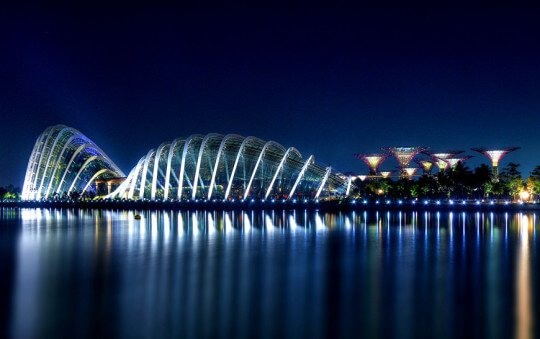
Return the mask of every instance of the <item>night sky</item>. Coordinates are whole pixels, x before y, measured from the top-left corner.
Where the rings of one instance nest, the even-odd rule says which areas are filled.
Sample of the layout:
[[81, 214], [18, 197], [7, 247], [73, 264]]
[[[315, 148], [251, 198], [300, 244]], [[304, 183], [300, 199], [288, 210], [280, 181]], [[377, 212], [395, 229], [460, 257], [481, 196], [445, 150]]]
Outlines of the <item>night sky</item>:
[[[64, 124], [78, 129], [94, 141], [127, 173], [147, 151], [165, 141], [195, 133], [235, 133], [255, 136], [297, 148], [306, 157], [313, 153], [318, 163], [343, 171], [367, 172], [365, 165], [351, 156], [354, 152], [377, 152], [381, 146], [422, 145], [438, 150], [481, 147], [520, 146], [520, 150], [506, 157], [503, 166], [510, 161], [521, 163], [525, 174], [540, 162], [540, 11], [531, 8], [423, 9], [385, 8], [374, 9], [328, 8], [160, 8], [59, 9], [55, 8], [22, 7], [2, 10], [0, 17], [0, 184], [22, 185], [27, 162], [36, 138], [49, 125]], [[486, 160], [476, 153], [468, 165], [475, 165]], [[395, 168], [393, 159], [383, 164], [383, 168]]]

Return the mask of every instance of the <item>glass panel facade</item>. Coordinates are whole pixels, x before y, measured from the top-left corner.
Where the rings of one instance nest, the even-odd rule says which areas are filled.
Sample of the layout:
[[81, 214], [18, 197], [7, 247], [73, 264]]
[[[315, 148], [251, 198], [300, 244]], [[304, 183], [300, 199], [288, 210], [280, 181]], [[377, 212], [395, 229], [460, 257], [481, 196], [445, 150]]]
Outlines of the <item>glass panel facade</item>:
[[[177, 139], [173, 142], [162, 144], [159, 161], [155, 161], [155, 152], [149, 152], [130, 174], [125, 184], [120, 186], [110, 197], [141, 199], [167, 199], [171, 200], [186, 199], [224, 199], [228, 200], [249, 199], [277, 199], [306, 198], [311, 199], [344, 194], [347, 187], [347, 180], [333, 173], [326, 175], [327, 169], [310, 161], [301, 177], [302, 168], [306, 165], [306, 161], [295, 148], [287, 149], [276, 142], [268, 142], [252, 137], [246, 138], [236, 135], [209, 134], [205, 136], [194, 135], [184, 139]], [[135, 194], [130, 195], [130, 183], [135, 180]], [[155, 194], [152, 196], [152, 183], [157, 174]], [[166, 178], [169, 177], [168, 191], [165, 195]], [[297, 180], [298, 184], [292, 196], [290, 194]], [[140, 181], [143, 176], [147, 182], [141, 186]], [[323, 182], [324, 184], [318, 197], [317, 193]], [[181, 196], [177, 193], [182, 185]], [[144, 187], [143, 192], [139, 191], [139, 187]], [[184, 180], [178, 180], [181, 174]], [[148, 158], [149, 166], [145, 167]], [[156, 164], [159, 168], [153, 169]]]
[[80, 194], [87, 193], [96, 193], [96, 186], [91, 184], [96, 180], [125, 177], [123, 173], [98, 146], [80, 132], [75, 129], [62, 125], [48, 127], [38, 138], [29, 160], [25, 177], [22, 194], [22, 200], [46, 199], [74, 193]]
[[77, 130], [63, 125], [48, 127], [37, 139], [28, 164], [23, 191], [23, 200], [45, 199], [77, 193], [98, 193], [97, 182], [115, 179], [122, 181], [108, 197], [114, 198], [163, 200], [194, 199], [279, 199], [304, 198], [309, 199], [344, 194], [347, 187], [347, 180], [306, 159], [294, 148], [286, 148], [276, 142], [263, 140], [253, 137], [243, 137], [235, 134], [225, 135], [216, 134], [194, 135], [162, 144], [142, 157], [123, 182], [124, 174], [97, 145]]

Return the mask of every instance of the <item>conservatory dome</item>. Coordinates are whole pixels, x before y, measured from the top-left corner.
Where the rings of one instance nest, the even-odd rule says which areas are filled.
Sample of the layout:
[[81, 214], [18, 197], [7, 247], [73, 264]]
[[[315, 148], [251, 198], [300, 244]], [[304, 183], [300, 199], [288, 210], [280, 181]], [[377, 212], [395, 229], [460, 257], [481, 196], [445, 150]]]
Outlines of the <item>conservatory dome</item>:
[[287, 199], [295, 197], [312, 199], [335, 194], [344, 194], [349, 184], [347, 180], [332, 173], [330, 167], [322, 167], [314, 163], [314, 157], [303, 158], [299, 151], [292, 147], [286, 148], [273, 141], [266, 141], [253, 137], [244, 137], [233, 134], [225, 135], [215, 134], [201, 135], [197, 134], [167, 142], [150, 151], [139, 160], [126, 179], [110, 197], [118, 197], [130, 199], [221, 199], [225, 200], [249, 198], [265, 199], [277, 197]]
[[89, 192], [97, 193], [92, 183], [96, 180], [124, 177], [124, 174], [100, 148], [78, 130], [62, 125], [56, 125], [48, 128], [40, 135], [36, 141], [29, 160], [22, 191], [22, 200], [45, 199], [60, 195], [76, 192], [82, 194]]
[[[37, 139], [29, 160], [22, 192], [22, 200], [45, 199], [68, 195], [73, 193], [99, 195], [98, 185], [104, 182], [109, 184], [108, 198], [163, 200], [200, 199], [220, 199], [227, 200], [251, 198], [256, 199], [278, 198], [283, 199], [299, 198], [308, 199], [348, 194], [352, 184], [352, 179], [333, 173], [330, 168], [317, 165], [313, 156], [305, 158], [293, 147], [286, 148], [274, 141], [265, 141], [255, 137], [245, 137], [234, 134], [223, 135], [219, 134], [193, 135], [163, 143], [140, 158], [127, 177], [97, 145], [77, 130], [63, 125], [56, 125], [46, 129]], [[113, 191], [110, 187], [111, 182], [119, 183]]]

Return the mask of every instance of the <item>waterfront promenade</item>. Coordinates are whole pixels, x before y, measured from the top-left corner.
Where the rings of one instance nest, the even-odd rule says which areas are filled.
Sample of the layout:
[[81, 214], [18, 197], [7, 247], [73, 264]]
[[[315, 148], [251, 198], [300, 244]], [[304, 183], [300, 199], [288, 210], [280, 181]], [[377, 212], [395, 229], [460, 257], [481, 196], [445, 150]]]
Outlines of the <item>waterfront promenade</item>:
[[294, 200], [271, 200], [265, 201], [257, 200], [235, 201], [220, 201], [192, 200], [179, 202], [175, 201], [127, 201], [107, 200], [85, 201], [14, 201], [0, 202], [0, 207], [37, 208], [77, 208], [129, 210], [133, 209], [152, 210], [162, 209], [179, 210], [302, 210], [341, 211], [374, 210], [408, 211], [412, 210], [427, 211], [486, 211], [502, 212], [509, 211], [533, 211], [540, 210], [540, 202], [519, 202], [488, 200], [387, 200], [349, 199], [316, 201], [316, 200]]

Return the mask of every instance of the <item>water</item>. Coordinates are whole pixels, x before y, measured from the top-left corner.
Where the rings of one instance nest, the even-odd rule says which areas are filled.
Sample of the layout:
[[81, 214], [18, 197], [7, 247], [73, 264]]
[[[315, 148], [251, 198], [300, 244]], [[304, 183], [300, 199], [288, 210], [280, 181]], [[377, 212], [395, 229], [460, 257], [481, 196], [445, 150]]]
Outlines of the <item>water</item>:
[[44, 337], [147, 337], [229, 337], [260, 338], [377, 337], [413, 338], [424, 337], [457, 337], [530, 338], [538, 336], [538, 239], [535, 214], [507, 213], [358, 212], [330, 214], [311, 212], [177, 212], [173, 211], [141, 212], [142, 220], [134, 220], [136, 212], [87, 210], [1, 209], [0, 214], [0, 336], [19, 338]]

